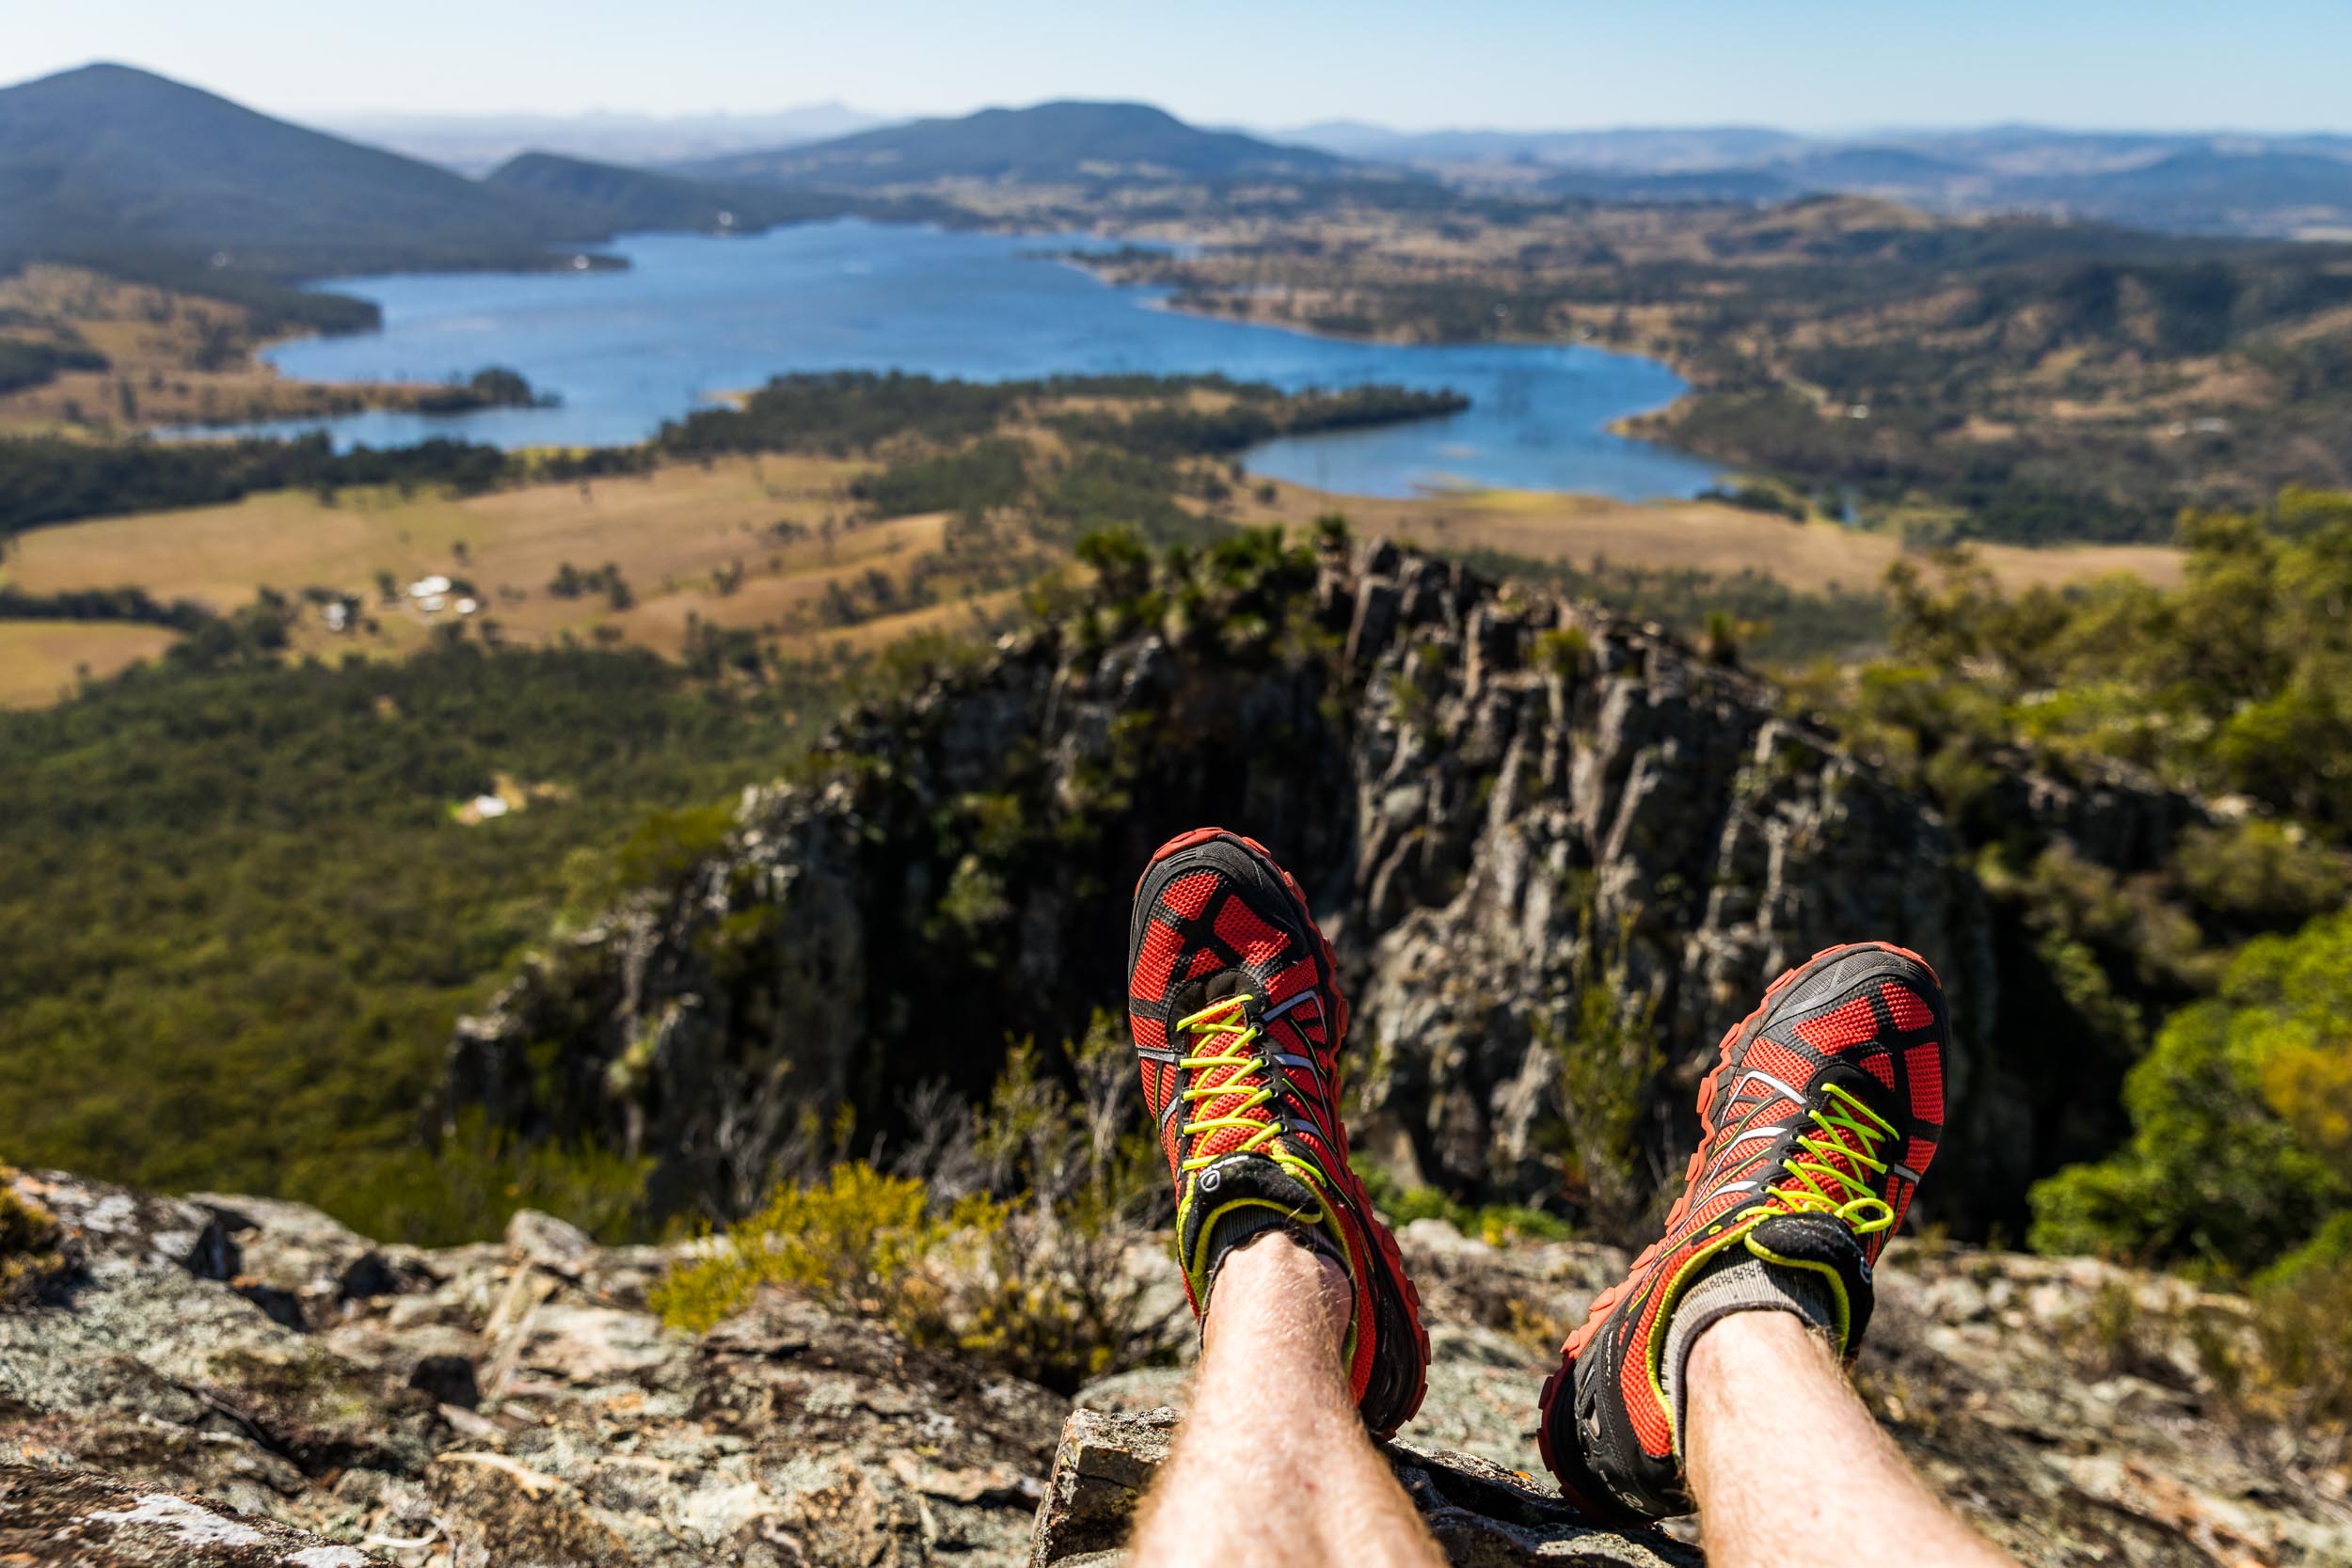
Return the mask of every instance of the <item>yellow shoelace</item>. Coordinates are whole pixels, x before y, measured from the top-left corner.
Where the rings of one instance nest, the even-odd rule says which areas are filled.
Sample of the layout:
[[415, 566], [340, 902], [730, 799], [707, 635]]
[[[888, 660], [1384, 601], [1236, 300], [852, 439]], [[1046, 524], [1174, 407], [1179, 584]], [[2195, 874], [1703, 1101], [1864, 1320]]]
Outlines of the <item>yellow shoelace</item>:
[[1182, 1163], [1184, 1172], [1200, 1169], [1229, 1153], [1258, 1150], [1280, 1131], [1275, 1122], [1256, 1120], [1247, 1114], [1273, 1100], [1273, 1090], [1259, 1078], [1263, 1063], [1248, 1050], [1260, 1037], [1259, 1025], [1246, 1022], [1242, 1011], [1247, 995], [1225, 998], [1175, 1022], [1176, 1030], [1196, 1039], [1203, 1053], [1181, 1057], [1177, 1065], [1188, 1074], [1221, 1068], [1232, 1069], [1216, 1085], [1186, 1087], [1180, 1097], [1186, 1101], [1222, 1099], [1239, 1093], [1248, 1097], [1228, 1115], [1184, 1122], [1181, 1132], [1189, 1139], [1220, 1128], [1246, 1129], [1251, 1134], [1233, 1148], [1216, 1154], [1197, 1154]]
[[1826, 1090], [1833, 1102], [1810, 1114], [1820, 1136], [1804, 1135], [1797, 1141], [1803, 1152], [1791, 1155], [1782, 1166], [1794, 1179], [1773, 1190], [1788, 1212], [1824, 1212], [1847, 1224], [1856, 1235], [1867, 1235], [1894, 1225], [1894, 1210], [1858, 1176], [1832, 1162], [1832, 1156], [1842, 1156], [1851, 1165], [1883, 1175], [1888, 1163], [1875, 1156], [1881, 1144], [1899, 1135], [1897, 1128], [1835, 1084]]

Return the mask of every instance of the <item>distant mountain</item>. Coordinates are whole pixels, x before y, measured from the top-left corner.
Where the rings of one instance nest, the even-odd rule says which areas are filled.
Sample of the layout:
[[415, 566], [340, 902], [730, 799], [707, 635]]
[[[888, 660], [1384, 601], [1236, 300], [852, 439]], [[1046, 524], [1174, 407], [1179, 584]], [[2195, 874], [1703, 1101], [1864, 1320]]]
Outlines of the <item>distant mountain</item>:
[[2136, 167], [2111, 172], [2014, 181], [2003, 189], [2015, 199], [2084, 216], [2183, 231], [2237, 232], [2252, 230], [2352, 229], [2352, 161], [2314, 153], [2265, 150], [2233, 153], [2199, 148]]
[[1708, 171], [1754, 165], [1802, 152], [1819, 144], [1789, 133], [1756, 127], [1714, 127], [1581, 131], [1504, 131], [1470, 129], [1402, 133], [1358, 121], [1330, 121], [1279, 133], [1281, 139], [1347, 156], [1405, 163], [1524, 162], [1641, 173]]
[[1268, 135], [1285, 143], [1320, 150], [1343, 157], [1389, 159], [1404, 156], [1393, 150], [1414, 139], [1418, 134], [1403, 132], [1363, 121], [1334, 119], [1272, 132]]
[[0, 254], [90, 255], [115, 250], [228, 254], [243, 268], [291, 275], [345, 269], [482, 264], [536, 259], [551, 240], [586, 238], [597, 231], [593, 219], [534, 197], [490, 189], [438, 167], [273, 119], [202, 90], [127, 67], [95, 65], [0, 90]]
[[1770, 167], [1662, 172], [1630, 172], [1568, 166], [1543, 176], [1537, 188], [1550, 194], [1600, 202], [1767, 204], [1789, 199], [1816, 190]]
[[1965, 164], [1904, 148], [1881, 146], [1839, 147], [1768, 166], [1793, 182], [1817, 189], [1841, 191], [1873, 186], [1921, 187], [1968, 177], [1977, 172]]
[[1271, 143], [1241, 133], [1203, 130], [1148, 104], [1057, 101], [1023, 109], [989, 109], [964, 118], [926, 119], [866, 132], [810, 146], [697, 161], [680, 166], [683, 172], [709, 178], [768, 180], [848, 189], [920, 185], [949, 179], [1010, 180], [1032, 182], [1152, 177], [1211, 180], [1266, 174], [1334, 175], [1345, 171], [1345, 160], [1319, 150]]
[[858, 211], [889, 217], [940, 217], [935, 206], [878, 202], [852, 195], [710, 182], [541, 152], [512, 158], [485, 181], [261, 115], [202, 90], [122, 66], [97, 65], [0, 90], [0, 263], [33, 257], [78, 259], [150, 278], [260, 274], [283, 279], [350, 272], [547, 264], [550, 246], [594, 242], [620, 232], [664, 229], [745, 231]]
[[2327, 134], [2270, 136], [2220, 133], [2075, 132], [2013, 123], [1958, 131], [1886, 132], [1865, 138], [1816, 138], [1749, 127], [1549, 132], [1461, 130], [1406, 134], [1359, 121], [1332, 121], [1287, 133], [1296, 141], [1350, 156], [1415, 166], [1459, 184], [1611, 200], [1765, 202], [1815, 193], [1880, 195], [1942, 213], [2042, 211], [2174, 232], [2293, 235], [2352, 229], [2352, 135]]
[[783, 224], [857, 214], [900, 218], [931, 218], [945, 215], [944, 211], [872, 200], [839, 191], [811, 191], [771, 184], [707, 181], [532, 151], [508, 161], [484, 182], [489, 188], [555, 204], [569, 212], [592, 214], [602, 232], [617, 233], [658, 230], [742, 233]]
[[1874, 145], [1902, 148], [1981, 171], [2020, 176], [2069, 173], [2096, 173], [2139, 166], [2210, 142], [2213, 138], [2171, 133], [2073, 132], [2026, 124], [2003, 124], [1969, 130], [1892, 133], [1872, 139]]
[[536, 150], [613, 165], [654, 166], [755, 150], [770, 150], [837, 137], [890, 123], [890, 119], [835, 103], [769, 114], [667, 117], [602, 113], [575, 116], [444, 116], [386, 115], [342, 118], [325, 122], [320, 128], [475, 175], [485, 174], [522, 153]]

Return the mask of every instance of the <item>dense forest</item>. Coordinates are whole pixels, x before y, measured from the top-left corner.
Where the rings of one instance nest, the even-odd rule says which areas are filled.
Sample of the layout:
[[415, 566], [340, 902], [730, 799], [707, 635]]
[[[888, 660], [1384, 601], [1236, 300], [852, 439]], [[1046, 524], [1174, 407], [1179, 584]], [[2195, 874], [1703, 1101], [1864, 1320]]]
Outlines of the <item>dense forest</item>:
[[[164, 1189], [208, 1186], [305, 1194], [381, 1234], [449, 1237], [490, 1226], [516, 1201], [544, 1201], [594, 1218], [599, 1161], [544, 1158], [513, 1168], [448, 1152], [429, 1163], [418, 1128], [451, 1022], [519, 951], [568, 911], [589, 914], [627, 879], [654, 876], [699, 804], [789, 764], [825, 704], [817, 680], [740, 689], [638, 652], [441, 649], [401, 663], [281, 664], [266, 629], [241, 638], [223, 632], [160, 666], [136, 670], [52, 711], [0, 715], [0, 856], [12, 869], [0, 895], [1, 1082], [8, 1085], [11, 1159], [96, 1171]], [[513, 808], [491, 820], [461, 820], [465, 802], [503, 792]]]
[[[2271, 1271], [2352, 1297], [2352, 1086], [2342, 1022], [2352, 1010], [2352, 632], [2341, 610], [2352, 590], [2352, 495], [2296, 492], [2258, 513], [2193, 515], [2183, 523], [2189, 576], [2175, 591], [2119, 578], [2087, 589], [2004, 596], [1961, 555], [1934, 572], [1898, 571], [1888, 657], [1798, 688], [1791, 700], [1823, 713], [1858, 745], [1932, 793], [1979, 852], [1987, 891], [2019, 908], [2084, 1035], [2085, 1056], [2127, 1064], [2123, 1106], [2134, 1131], [2122, 1147], [2048, 1180], [2035, 1193], [2035, 1244], [2180, 1263], [2229, 1280]], [[2021, 754], [2086, 780], [2116, 768], [2139, 771], [2205, 802], [2210, 824], [2189, 829], [2147, 874], [2120, 877], [2017, 836], [2016, 818], [2000, 808], [1996, 767]]]

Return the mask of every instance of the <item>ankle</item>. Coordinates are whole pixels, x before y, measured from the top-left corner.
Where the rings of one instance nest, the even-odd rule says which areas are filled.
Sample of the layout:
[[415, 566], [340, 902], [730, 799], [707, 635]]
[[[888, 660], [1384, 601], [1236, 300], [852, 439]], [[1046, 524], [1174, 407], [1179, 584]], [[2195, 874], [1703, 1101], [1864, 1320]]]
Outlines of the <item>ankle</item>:
[[[1697, 1333], [1684, 1354], [1683, 1379], [1692, 1393], [1721, 1385], [1731, 1367], [1761, 1361], [1784, 1365], [1795, 1359], [1813, 1360], [1829, 1357], [1830, 1350], [1825, 1332], [1799, 1314], [1784, 1310], [1761, 1309], [1726, 1313]], [[1678, 1433], [1677, 1436], [1687, 1441], [1687, 1433]]]
[[1263, 1231], [1235, 1246], [1220, 1263], [1215, 1291], [1203, 1323], [1204, 1340], [1218, 1336], [1222, 1324], [1245, 1332], [1244, 1325], [1261, 1326], [1269, 1319], [1288, 1320], [1328, 1340], [1336, 1356], [1343, 1346], [1353, 1317], [1354, 1287], [1344, 1268], [1327, 1253], [1287, 1229]]

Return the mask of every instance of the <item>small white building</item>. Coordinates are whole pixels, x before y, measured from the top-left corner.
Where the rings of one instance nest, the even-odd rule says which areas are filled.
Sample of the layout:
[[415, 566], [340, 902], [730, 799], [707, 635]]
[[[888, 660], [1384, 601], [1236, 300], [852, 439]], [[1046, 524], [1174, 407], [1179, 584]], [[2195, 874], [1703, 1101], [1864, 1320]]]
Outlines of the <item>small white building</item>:
[[432, 575], [421, 578], [410, 584], [406, 592], [410, 597], [421, 600], [447, 594], [453, 586], [452, 581], [447, 576]]

